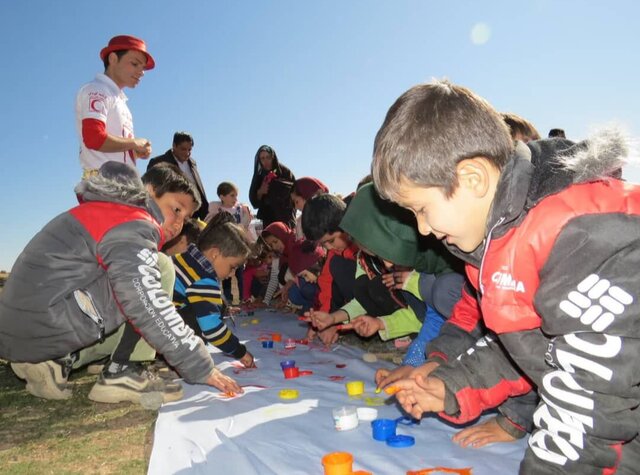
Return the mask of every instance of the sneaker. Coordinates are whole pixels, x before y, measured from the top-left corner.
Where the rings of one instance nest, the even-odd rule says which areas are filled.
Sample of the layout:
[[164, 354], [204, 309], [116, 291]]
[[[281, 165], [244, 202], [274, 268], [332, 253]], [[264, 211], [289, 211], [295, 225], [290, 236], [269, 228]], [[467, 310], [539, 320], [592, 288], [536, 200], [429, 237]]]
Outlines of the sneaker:
[[86, 368], [87, 374], [94, 375], [98, 375], [102, 372], [104, 368], [106, 363], [110, 360], [108, 356], [107, 357], [89, 364]]
[[131, 402], [139, 404], [148, 409], [157, 409], [164, 403], [180, 400], [184, 394], [181, 384], [164, 380], [147, 370], [139, 363], [131, 363], [125, 366], [112, 363], [105, 367], [88, 395], [89, 399], [97, 402], [108, 403]]
[[72, 391], [68, 387], [67, 380], [71, 369], [72, 361], [67, 358], [56, 360], [50, 360], [39, 363], [11, 363], [11, 368], [17, 376], [27, 382], [26, 388], [29, 393], [37, 397], [56, 400], [69, 399], [72, 395]]
[[163, 359], [157, 359], [151, 363], [147, 366], [147, 370], [156, 375], [160, 378], [166, 381], [172, 381], [176, 379], [180, 379], [181, 377], [178, 373], [169, 366]]

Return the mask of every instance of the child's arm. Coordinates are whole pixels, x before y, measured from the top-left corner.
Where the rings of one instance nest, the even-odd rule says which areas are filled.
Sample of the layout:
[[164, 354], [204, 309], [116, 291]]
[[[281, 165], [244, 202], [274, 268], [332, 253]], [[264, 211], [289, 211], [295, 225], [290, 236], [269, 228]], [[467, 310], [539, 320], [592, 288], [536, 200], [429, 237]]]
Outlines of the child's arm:
[[123, 313], [151, 346], [164, 356], [171, 366], [175, 367], [183, 378], [189, 383], [205, 383], [214, 370], [214, 364], [202, 341], [184, 322], [173, 306], [171, 299], [161, 287], [160, 280], [161, 275], [157, 263], [157, 249], [156, 244], [159, 240], [158, 230], [150, 223], [139, 221], [133, 221], [115, 227], [103, 237], [97, 247], [97, 251], [107, 272], [114, 296]]

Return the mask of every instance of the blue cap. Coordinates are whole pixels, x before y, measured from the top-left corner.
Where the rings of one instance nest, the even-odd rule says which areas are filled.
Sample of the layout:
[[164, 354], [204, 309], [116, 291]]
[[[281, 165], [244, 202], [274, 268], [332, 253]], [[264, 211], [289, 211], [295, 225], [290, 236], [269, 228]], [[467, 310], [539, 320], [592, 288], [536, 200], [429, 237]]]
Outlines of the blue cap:
[[391, 447], [398, 448], [409, 447], [415, 445], [415, 438], [411, 436], [403, 435], [397, 435], [389, 437], [386, 441], [386, 444]]

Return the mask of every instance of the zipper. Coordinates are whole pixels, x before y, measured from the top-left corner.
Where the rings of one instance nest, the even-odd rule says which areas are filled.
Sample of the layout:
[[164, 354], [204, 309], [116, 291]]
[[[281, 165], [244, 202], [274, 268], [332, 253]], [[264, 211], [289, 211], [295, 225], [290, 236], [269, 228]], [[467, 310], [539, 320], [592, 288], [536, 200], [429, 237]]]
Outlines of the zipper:
[[480, 265], [478, 280], [479, 278], [479, 287], [481, 295], [485, 294], [484, 293], [484, 286], [482, 282], [484, 262], [488, 252], [492, 234], [497, 227], [505, 221], [505, 217], [501, 217], [492, 227], [489, 232], [485, 240], [486, 243]]

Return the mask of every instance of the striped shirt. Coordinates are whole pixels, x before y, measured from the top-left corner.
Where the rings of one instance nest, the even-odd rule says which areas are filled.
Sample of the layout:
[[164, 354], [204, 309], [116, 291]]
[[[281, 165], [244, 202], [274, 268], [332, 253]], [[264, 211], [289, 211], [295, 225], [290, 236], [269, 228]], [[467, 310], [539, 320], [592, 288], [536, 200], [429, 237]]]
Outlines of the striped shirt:
[[190, 244], [186, 252], [173, 256], [173, 261], [176, 273], [176, 279], [174, 287], [174, 304], [187, 323], [193, 326], [194, 318], [199, 328], [193, 328], [205, 340], [219, 349], [226, 354], [238, 359], [243, 357], [246, 353], [246, 349], [225, 324], [222, 317], [223, 301], [220, 286], [213, 267], [209, 261], [194, 244]]

